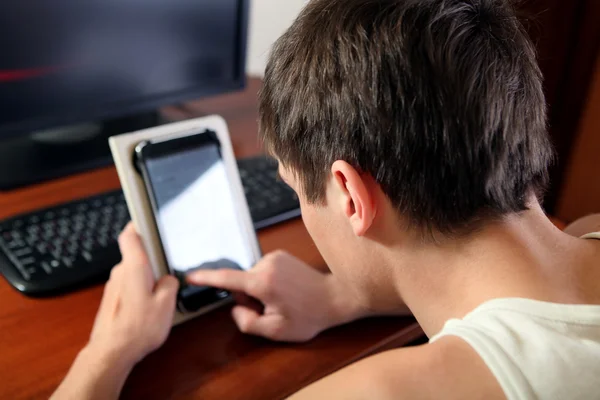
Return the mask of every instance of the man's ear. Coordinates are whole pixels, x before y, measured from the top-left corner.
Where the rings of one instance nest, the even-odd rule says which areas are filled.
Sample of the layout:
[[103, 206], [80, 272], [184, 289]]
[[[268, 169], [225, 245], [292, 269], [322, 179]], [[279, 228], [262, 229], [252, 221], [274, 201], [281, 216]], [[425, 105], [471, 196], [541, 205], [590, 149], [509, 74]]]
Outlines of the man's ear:
[[337, 160], [332, 164], [331, 171], [333, 178], [333, 182], [336, 195], [335, 199], [342, 208], [345, 215], [348, 219], [354, 231], [357, 236], [363, 236], [371, 226], [376, 215], [377, 208], [372, 187], [368, 181], [368, 177], [362, 175], [353, 167], [345, 161]]

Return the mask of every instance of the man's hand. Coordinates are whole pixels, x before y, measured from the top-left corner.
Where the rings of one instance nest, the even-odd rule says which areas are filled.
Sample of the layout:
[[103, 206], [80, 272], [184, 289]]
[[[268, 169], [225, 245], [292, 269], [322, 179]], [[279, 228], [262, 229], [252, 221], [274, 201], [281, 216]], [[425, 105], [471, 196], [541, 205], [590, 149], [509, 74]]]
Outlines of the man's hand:
[[141, 241], [130, 223], [120, 236], [119, 240], [123, 261], [113, 268], [110, 279], [106, 285], [101, 303], [88, 344], [80, 353], [64, 381], [53, 395], [52, 399], [108, 399], [117, 398], [128, 375], [135, 364], [148, 354], [162, 345], [169, 334], [175, 309], [176, 294], [178, 289], [178, 280], [171, 276], [165, 276], [156, 283]]
[[241, 332], [267, 337], [274, 340], [295, 342], [309, 340], [325, 329], [359, 318], [367, 314], [366, 308], [341, 285], [333, 275], [321, 273], [294, 257], [282, 251], [276, 251], [265, 256], [248, 272], [224, 269], [218, 270], [200, 270], [189, 275], [187, 280], [190, 284], [213, 286], [234, 292], [238, 303], [232, 310], [233, 317]]
[[164, 343], [170, 331], [174, 314], [178, 282], [173, 276], [165, 276], [156, 283], [145, 251], [132, 224], [129, 224], [118, 239], [122, 255], [122, 262], [113, 268], [110, 279], [105, 287], [104, 294], [95, 322], [88, 347], [103, 353], [118, 354], [135, 364]]

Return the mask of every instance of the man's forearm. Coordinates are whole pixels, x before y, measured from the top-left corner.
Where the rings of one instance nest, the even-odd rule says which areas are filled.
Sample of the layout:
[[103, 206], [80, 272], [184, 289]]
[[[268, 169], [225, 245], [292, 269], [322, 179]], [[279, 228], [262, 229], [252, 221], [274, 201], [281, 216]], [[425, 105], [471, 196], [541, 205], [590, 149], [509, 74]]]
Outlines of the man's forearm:
[[134, 364], [129, 362], [124, 358], [120, 358], [118, 354], [111, 355], [102, 353], [87, 347], [80, 352], [64, 380], [51, 398], [53, 400], [59, 400], [82, 399], [88, 400], [105, 399], [117, 399], [130, 372]]

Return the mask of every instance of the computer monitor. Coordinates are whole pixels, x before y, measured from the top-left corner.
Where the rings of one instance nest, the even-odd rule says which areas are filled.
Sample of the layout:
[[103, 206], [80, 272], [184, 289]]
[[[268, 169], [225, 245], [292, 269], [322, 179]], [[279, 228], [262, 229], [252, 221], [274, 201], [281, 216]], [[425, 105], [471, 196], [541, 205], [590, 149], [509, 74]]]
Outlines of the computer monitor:
[[163, 106], [244, 88], [249, 0], [58, 0], [46, 1], [24, 0], [3, 0], [0, 4], [0, 189], [6, 189], [110, 163], [106, 136], [147, 127], [157, 123], [155, 110]]

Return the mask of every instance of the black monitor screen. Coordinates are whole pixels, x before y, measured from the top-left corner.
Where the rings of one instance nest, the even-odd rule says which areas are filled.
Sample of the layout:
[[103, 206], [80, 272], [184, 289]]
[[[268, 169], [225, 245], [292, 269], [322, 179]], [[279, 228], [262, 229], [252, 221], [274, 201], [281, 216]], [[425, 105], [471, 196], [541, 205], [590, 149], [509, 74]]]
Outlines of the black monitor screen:
[[247, 14], [247, 2], [240, 0], [1, 0], [0, 5], [0, 134], [109, 117], [159, 106], [168, 103], [240, 88], [243, 84]]

